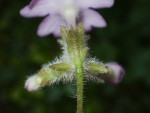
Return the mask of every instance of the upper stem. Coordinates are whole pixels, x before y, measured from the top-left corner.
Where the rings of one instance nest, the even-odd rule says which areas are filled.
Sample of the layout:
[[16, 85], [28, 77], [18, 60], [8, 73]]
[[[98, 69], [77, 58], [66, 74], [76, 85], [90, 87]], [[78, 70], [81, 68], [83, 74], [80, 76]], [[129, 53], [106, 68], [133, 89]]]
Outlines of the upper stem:
[[76, 69], [76, 73], [77, 85], [77, 113], [83, 113], [83, 63], [80, 59], [76, 65], [75, 64]]
[[83, 63], [85, 60], [87, 52], [87, 48], [85, 46], [86, 44], [85, 43], [84, 28], [82, 24], [80, 24], [82, 23], [78, 24], [74, 29], [71, 25], [70, 29], [64, 28], [66, 27], [61, 27], [61, 31], [62, 37], [64, 41], [65, 46], [67, 50], [69, 57], [71, 61], [75, 66], [76, 73], [77, 87], [77, 113], [83, 113]]

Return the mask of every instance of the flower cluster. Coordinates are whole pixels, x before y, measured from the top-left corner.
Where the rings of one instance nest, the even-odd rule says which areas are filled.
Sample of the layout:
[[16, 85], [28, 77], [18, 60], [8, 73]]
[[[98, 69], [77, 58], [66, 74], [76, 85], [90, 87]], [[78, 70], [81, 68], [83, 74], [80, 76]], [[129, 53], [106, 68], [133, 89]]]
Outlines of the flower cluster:
[[89, 81], [99, 82], [102, 83], [105, 81], [106, 81], [111, 84], [118, 84], [122, 79], [124, 75], [124, 71], [122, 67], [118, 64], [114, 62], [112, 62], [104, 64], [96, 59], [95, 58], [91, 58], [88, 56], [87, 56], [89, 48], [87, 47], [86, 42], [87, 40], [85, 36], [84, 35], [84, 29], [82, 24], [80, 24], [74, 29], [72, 26], [70, 29], [64, 28], [66, 27], [61, 27], [62, 40], [59, 40], [60, 45], [62, 46], [63, 52], [62, 56], [61, 57], [56, 59], [51, 63], [44, 65], [43, 66], [39, 72], [28, 78], [25, 84], [25, 88], [29, 91], [33, 91], [37, 90], [41, 87], [47, 85], [51, 85], [55, 83], [57, 83], [61, 81], [66, 83], [67, 82], [76, 82], [76, 73], [75, 68], [76, 60], [75, 56], [80, 57], [81, 61], [83, 62], [84, 80]]
[[[86, 44], [87, 40], [84, 32], [89, 31], [94, 27], [105, 27], [106, 23], [102, 16], [97, 12], [92, 9], [105, 8], [109, 8], [114, 4], [114, 0], [32, 0], [29, 5], [25, 6], [20, 12], [21, 15], [27, 18], [34, 17], [46, 17], [40, 24], [38, 29], [37, 34], [42, 37], [47, 35], [52, 34], [57, 37], [62, 36], [62, 38], [59, 42], [62, 47], [63, 52], [62, 56], [54, 61], [43, 66], [40, 71], [27, 79], [25, 84], [25, 88], [29, 91], [33, 91], [37, 90], [41, 87], [46, 85], [50, 85], [61, 81], [64, 82], [76, 82], [76, 65], [78, 65], [77, 58], [81, 60], [83, 66], [84, 80], [91, 81], [99, 82], [104, 83], [102, 82], [106, 81], [111, 84], [118, 84], [122, 80], [125, 73], [123, 68], [119, 64], [115, 62], [111, 62], [104, 64], [96, 59], [87, 57], [88, 51], [89, 49]], [[61, 25], [61, 30], [59, 29]]]
[[92, 26], [97, 27], [104, 27], [106, 26], [106, 22], [105, 21], [101, 15], [92, 9], [103, 8], [107, 8], [111, 7], [114, 3], [114, 0], [32, 0], [29, 5], [25, 6], [20, 12], [21, 15], [27, 18], [34, 17], [45, 17], [45, 18], [39, 26], [38, 29], [37, 34], [42, 37], [51, 34], [56, 35], [54, 36], [59, 37], [60, 35], [60, 25], [67, 27], [71, 27], [69, 26], [71, 25], [75, 27], [79, 22], [82, 22], [84, 27], [85, 31], [90, 31], [92, 28]]

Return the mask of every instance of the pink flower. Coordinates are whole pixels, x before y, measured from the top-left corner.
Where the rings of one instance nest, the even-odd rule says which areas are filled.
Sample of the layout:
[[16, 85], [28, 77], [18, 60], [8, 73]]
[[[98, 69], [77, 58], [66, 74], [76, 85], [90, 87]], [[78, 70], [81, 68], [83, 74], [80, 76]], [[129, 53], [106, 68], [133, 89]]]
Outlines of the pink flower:
[[32, 75], [34, 76], [30, 76], [26, 81], [25, 84], [25, 88], [29, 91], [31, 92], [37, 90], [41, 87], [40, 82], [41, 84], [42, 78], [40, 77], [35, 76], [37, 75]]
[[124, 70], [118, 63], [114, 62], [110, 62], [106, 64], [108, 67], [110, 71], [110, 72], [107, 78], [106, 77], [106, 81], [110, 83], [111, 84], [117, 84], [121, 82], [125, 74]]
[[60, 36], [60, 25], [62, 25], [66, 27], [68, 27], [71, 25], [75, 27], [77, 23], [82, 22], [84, 26], [85, 31], [90, 31], [92, 28], [92, 26], [97, 27], [105, 27], [106, 25], [106, 23], [102, 16], [91, 8], [97, 9], [98, 8], [107, 8], [111, 7], [114, 3], [114, 0], [32, 0], [29, 5], [25, 6], [20, 12], [21, 15], [27, 18], [34, 17], [45, 17], [45, 18], [41, 24], [40, 24], [38, 29], [37, 34], [42, 37], [43, 36], [48, 36], [46, 35], [52, 34], [56, 36]]

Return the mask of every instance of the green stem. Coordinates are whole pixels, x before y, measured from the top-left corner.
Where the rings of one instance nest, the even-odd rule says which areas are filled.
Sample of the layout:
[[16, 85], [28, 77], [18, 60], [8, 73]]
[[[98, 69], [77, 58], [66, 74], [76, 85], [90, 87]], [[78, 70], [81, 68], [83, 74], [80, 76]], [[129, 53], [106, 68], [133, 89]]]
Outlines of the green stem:
[[77, 113], [83, 113], [83, 65], [82, 61], [78, 60], [80, 61], [77, 61], [76, 68], [76, 72], [77, 86]]

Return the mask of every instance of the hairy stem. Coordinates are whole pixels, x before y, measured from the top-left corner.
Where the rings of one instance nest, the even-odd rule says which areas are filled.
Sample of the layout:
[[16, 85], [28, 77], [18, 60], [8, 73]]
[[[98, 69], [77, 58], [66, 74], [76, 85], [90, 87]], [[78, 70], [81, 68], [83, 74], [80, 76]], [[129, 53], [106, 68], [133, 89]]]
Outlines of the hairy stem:
[[77, 113], [83, 113], [83, 65], [82, 61], [79, 60], [76, 65], [76, 72], [77, 86]]

